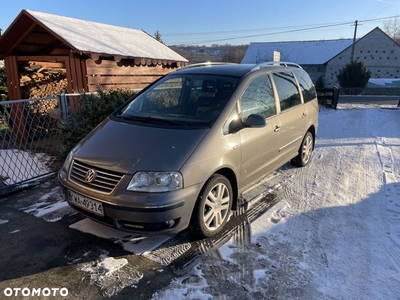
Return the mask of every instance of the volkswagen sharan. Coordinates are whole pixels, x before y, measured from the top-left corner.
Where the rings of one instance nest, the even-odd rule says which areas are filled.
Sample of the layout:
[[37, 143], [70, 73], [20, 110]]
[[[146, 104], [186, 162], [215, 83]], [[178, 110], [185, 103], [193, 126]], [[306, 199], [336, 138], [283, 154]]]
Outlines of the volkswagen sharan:
[[292, 63], [234, 64], [211, 63], [185, 67], [164, 76], [130, 99], [102, 122], [71, 151], [59, 173], [59, 179], [69, 203], [74, 209], [91, 219], [122, 230], [149, 234], [174, 233], [189, 228], [192, 234], [199, 238], [214, 236], [222, 230], [230, 217], [232, 211], [237, 209], [243, 193], [267, 175], [288, 162], [301, 167], [309, 163], [313, 152], [318, 124], [318, 102], [315, 88], [308, 74], [298, 65]]

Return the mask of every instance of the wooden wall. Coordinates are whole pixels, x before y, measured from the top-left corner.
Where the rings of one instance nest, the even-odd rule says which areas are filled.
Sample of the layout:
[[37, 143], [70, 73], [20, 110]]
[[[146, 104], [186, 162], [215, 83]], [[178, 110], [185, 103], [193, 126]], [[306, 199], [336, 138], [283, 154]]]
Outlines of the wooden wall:
[[86, 60], [86, 66], [88, 89], [89, 92], [97, 90], [100, 86], [106, 89], [140, 89], [145, 87], [162, 76], [178, 68], [180, 64], [167, 61], [146, 59], [123, 60], [117, 61], [114, 59], [102, 59], [94, 60], [90, 58]]

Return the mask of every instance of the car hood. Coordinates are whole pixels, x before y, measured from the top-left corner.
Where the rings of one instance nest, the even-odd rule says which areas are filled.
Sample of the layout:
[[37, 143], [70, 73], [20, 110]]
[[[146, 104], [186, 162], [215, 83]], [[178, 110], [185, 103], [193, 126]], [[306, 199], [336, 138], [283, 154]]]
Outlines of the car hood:
[[148, 171], [178, 171], [190, 156], [210, 129], [182, 129], [162, 128], [136, 125], [129, 123], [119, 122], [108, 119], [84, 139], [81, 144], [79, 150], [75, 153], [74, 158], [82, 162], [101, 168], [127, 174], [132, 174], [139, 170]]

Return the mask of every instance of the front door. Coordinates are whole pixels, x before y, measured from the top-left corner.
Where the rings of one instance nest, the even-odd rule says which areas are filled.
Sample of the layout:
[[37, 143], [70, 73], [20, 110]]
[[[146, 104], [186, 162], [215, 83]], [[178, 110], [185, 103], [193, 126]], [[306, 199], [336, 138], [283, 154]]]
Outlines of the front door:
[[281, 123], [281, 127], [279, 128], [280, 144], [278, 149], [281, 162], [288, 161], [292, 158], [297, 155], [304, 134], [306, 129], [306, 122], [305, 118], [307, 113], [301, 99], [300, 93], [294, 76], [290, 70], [285, 72], [281, 72], [273, 73], [272, 75], [276, 88], [279, 100], [279, 104], [280, 110], [279, 114]]
[[270, 79], [266, 73], [252, 79], [248, 85], [240, 100], [240, 116], [244, 123], [250, 114], [257, 114], [266, 118], [267, 126], [260, 128], [245, 128], [240, 131], [240, 136], [242, 151], [240, 178], [240, 186], [244, 188], [249, 186], [267, 174], [274, 170], [278, 156], [278, 144], [276, 140], [279, 133], [276, 129], [281, 126], [279, 114], [278, 116], [274, 93]]

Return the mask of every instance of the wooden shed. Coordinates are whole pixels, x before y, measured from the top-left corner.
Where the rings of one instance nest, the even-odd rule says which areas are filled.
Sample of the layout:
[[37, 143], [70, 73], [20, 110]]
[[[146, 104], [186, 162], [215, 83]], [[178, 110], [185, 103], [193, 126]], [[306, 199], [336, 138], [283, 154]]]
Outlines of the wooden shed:
[[97, 90], [100, 86], [105, 88], [116, 89], [126, 88], [131, 89], [143, 88], [158, 78], [180, 67], [189, 64], [186, 59], [142, 30], [120, 27], [29, 10], [22, 10], [0, 38], [0, 59], [4, 59], [7, 77], [9, 99], [13, 100], [32, 97], [21, 92], [24, 86], [53, 83], [54, 88], [45, 90], [36, 96], [43, 97], [61, 92], [89, 92]]

